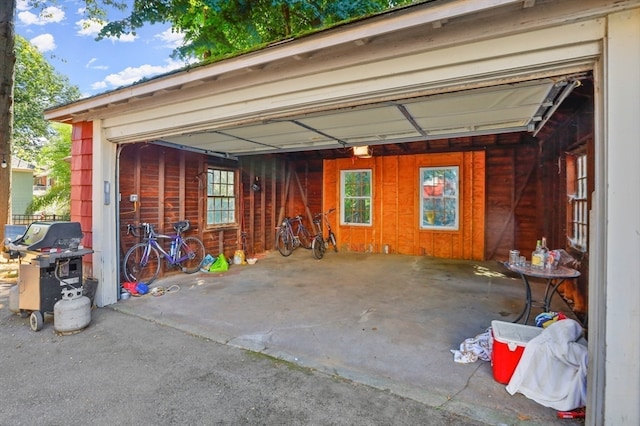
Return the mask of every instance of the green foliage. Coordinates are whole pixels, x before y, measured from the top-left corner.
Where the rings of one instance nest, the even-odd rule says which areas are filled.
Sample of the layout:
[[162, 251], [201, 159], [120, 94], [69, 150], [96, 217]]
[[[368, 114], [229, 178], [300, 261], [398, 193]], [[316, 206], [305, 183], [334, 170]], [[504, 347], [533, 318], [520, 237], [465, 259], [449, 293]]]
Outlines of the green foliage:
[[34, 162], [42, 143], [54, 134], [50, 124], [44, 118], [44, 110], [55, 105], [71, 102], [81, 97], [78, 87], [70, 84], [67, 77], [56, 72], [37, 49], [21, 36], [15, 36], [16, 52], [14, 102], [13, 154], [24, 161]]
[[71, 126], [53, 122], [52, 127], [54, 134], [49, 140], [47, 144], [43, 146], [38, 156], [38, 164], [48, 172], [48, 176], [52, 179], [53, 183], [51, 187], [46, 194], [34, 198], [32, 203], [29, 209], [31, 213], [43, 210], [53, 210], [58, 214], [64, 215], [70, 213], [71, 179], [71, 174], [69, 158], [71, 154]]
[[326, 28], [341, 22], [377, 13], [396, 6], [412, 3], [411, 0], [390, 1], [386, 0], [153, 0], [135, 0], [129, 16], [121, 20], [111, 22], [104, 27], [99, 37], [118, 37], [124, 34], [133, 33], [146, 23], [171, 23], [173, 31], [184, 33], [185, 44], [174, 52], [175, 57], [219, 58], [304, 34], [310, 31]]

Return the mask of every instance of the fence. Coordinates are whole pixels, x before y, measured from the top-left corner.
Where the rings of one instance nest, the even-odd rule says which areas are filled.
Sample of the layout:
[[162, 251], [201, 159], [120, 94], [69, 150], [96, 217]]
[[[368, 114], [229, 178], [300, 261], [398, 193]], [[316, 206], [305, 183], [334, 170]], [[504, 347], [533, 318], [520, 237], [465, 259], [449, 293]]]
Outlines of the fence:
[[12, 224], [17, 225], [28, 225], [36, 221], [69, 221], [70, 217], [67, 215], [50, 215], [41, 214], [37, 215], [12, 215]]

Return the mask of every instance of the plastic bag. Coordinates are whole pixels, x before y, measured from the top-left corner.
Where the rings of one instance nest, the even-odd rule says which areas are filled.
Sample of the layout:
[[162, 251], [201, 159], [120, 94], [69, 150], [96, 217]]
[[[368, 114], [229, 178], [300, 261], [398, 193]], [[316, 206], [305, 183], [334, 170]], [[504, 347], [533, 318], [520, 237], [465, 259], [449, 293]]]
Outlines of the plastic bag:
[[247, 264], [246, 260], [245, 259], [245, 254], [243, 250], [236, 250], [234, 256], [234, 264], [238, 265]]
[[208, 272], [215, 261], [217, 259], [209, 254], [207, 254], [202, 261], [201, 264], [200, 270], [204, 272]]
[[228, 270], [229, 266], [228, 262], [226, 258], [222, 252], [208, 270], [211, 272], [223, 272]]

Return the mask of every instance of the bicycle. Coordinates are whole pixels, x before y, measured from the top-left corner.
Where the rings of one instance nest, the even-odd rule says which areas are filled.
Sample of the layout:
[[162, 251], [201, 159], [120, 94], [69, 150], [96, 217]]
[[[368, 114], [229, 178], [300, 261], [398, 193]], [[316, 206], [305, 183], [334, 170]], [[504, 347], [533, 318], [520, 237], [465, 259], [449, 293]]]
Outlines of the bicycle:
[[[334, 252], [338, 252], [336, 237], [331, 228], [330, 222], [328, 218], [328, 214], [335, 212], [335, 207], [326, 212], [314, 214], [314, 224], [317, 230], [317, 233], [312, 242], [312, 251], [315, 258], [322, 259], [326, 250], [330, 244], [333, 246]], [[322, 224], [323, 217], [327, 228], [327, 238], [324, 240], [322, 233], [323, 229]]]
[[[137, 243], [128, 250], [123, 259], [123, 271], [126, 280], [132, 282], [143, 282], [148, 285], [158, 277], [161, 265], [161, 259], [164, 258], [169, 266], [175, 266], [180, 267], [183, 273], [191, 274], [197, 272], [205, 255], [205, 249], [201, 240], [193, 236], [185, 237], [181, 234], [190, 228], [190, 222], [185, 220], [176, 223], [172, 226], [177, 233], [173, 236], [156, 233], [152, 224], [144, 223], [139, 226], [127, 225], [127, 233], [140, 237], [135, 230], [141, 227], [144, 231], [143, 242]], [[159, 243], [158, 239], [171, 239], [169, 252], [165, 251]]]
[[[276, 245], [282, 256], [289, 256], [295, 248], [301, 246], [307, 249], [311, 249], [311, 244], [312, 238], [311, 234], [304, 225], [302, 221], [303, 219], [301, 215], [298, 215], [293, 219], [286, 217], [284, 218], [282, 224], [276, 228], [277, 232], [276, 237]], [[292, 224], [296, 221], [297, 225], [295, 232], [294, 232]]]

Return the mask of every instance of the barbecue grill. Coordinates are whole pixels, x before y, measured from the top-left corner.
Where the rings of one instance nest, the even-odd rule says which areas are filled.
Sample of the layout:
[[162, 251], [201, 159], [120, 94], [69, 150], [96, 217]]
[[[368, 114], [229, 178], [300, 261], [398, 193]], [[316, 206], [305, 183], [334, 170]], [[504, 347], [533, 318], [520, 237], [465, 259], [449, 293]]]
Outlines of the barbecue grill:
[[93, 253], [93, 250], [82, 248], [81, 243], [83, 236], [80, 224], [76, 222], [33, 222], [26, 230], [24, 234], [8, 245], [10, 255], [20, 258], [18, 281], [18, 308], [22, 316], [30, 315], [30, 326], [35, 331], [42, 330], [45, 313], [53, 313], [55, 304], [66, 295], [81, 288], [83, 284], [82, 263], [82, 256]]

